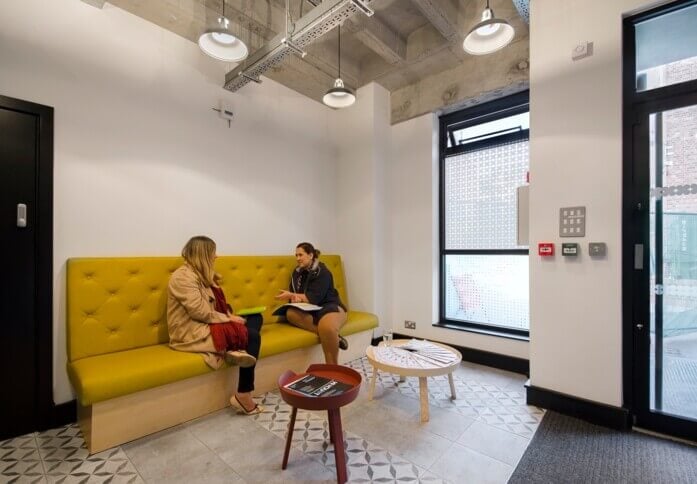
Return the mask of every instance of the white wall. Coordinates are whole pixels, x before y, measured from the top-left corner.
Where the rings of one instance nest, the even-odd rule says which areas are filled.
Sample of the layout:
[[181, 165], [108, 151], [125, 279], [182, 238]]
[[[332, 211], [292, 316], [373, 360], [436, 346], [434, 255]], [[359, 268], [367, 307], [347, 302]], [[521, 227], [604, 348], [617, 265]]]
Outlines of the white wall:
[[[438, 231], [438, 197], [439, 189], [437, 119], [435, 114], [427, 114], [391, 127], [392, 153], [387, 175], [388, 197], [388, 250], [389, 256], [388, 285], [391, 293], [389, 315], [385, 325], [400, 333], [521, 358], [528, 358], [528, 342], [436, 327], [431, 325], [438, 320], [438, 276], [439, 272]], [[404, 320], [416, 321], [416, 331], [404, 328]]]
[[[336, 149], [329, 130], [332, 111], [267, 79], [260, 86], [252, 85], [235, 94], [221, 89], [225, 72], [231, 67], [205, 57], [193, 43], [108, 4], [101, 10], [75, 0], [6, 0], [0, 3], [0, 94], [55, 107], [54, 256], [54, 398], [57, 404], [73, 398], [65, 371], [65, 262], [68, 257], [135, 255], [177, 255], [189, 236], [201, 233], [213, 236], [223, 254], [291, 254], [297, 242], [308, 239], [327, 252], [340, 252], [336, 235]], [[222, 98], [231, 102], [236, 114], [231, 128], [211, 110]]]
[[390, 157], [389, 92], [374, 82], [358, 90], [356, 103], [350, 107], [337, 111], [333, 126], [338, 151], [337, 180], [337, 243], [344, 262], [351, 308], [376, 313], [382, 326], [387, 319], [386, 309], [388, 293], [386, 282], [386, 194], [385, 167]]
[[[531, 248], [541, 241], [563, 242], [558, 236], [559, 207], [587, 206], [586, 237], [579, 240], [582, 254], [576, 261], [558, 256], [551, 260], [530, 256], [531, 345], [530, 349], [531, 383], [536, 386], [615, 406], [622, 406], [621, 269], [622, 134], [622, 15], [648, 5], [647, 0], [587, 0], [536, 0], [531, 3], [531, 53], [530, 234]], [[575, 62], [571, 60], [571, 49], [580, 41], [593, 41], [594, 56]], [[589, 260], [586, 244], [591, 241], [607, 242], [608, 256], [603, 260]]]

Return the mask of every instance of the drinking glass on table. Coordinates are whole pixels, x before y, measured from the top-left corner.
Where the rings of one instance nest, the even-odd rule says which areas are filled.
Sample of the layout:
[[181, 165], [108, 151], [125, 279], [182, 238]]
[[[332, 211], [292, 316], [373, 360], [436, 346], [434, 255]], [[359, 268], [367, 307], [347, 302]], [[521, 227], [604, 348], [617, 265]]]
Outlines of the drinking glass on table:
[[392, 330], [385, 330], [382, 335], [383, 341], [385, 346], [390, 346], [392, 342], [393, 338], [393, 334]]

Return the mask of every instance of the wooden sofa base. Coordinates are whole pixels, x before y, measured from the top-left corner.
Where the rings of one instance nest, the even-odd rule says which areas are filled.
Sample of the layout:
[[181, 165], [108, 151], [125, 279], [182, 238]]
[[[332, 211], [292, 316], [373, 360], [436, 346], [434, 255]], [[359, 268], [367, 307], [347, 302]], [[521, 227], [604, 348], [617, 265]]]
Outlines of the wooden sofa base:
[[[78, 421], [90, 454], [96, 453], [222, 409], [229, 405], [229, 400], [237, 386], [238, 368], [228, 368], [214, 372], [97, 403], [87, 407], [78, 406]], [[310, 364], [325, 361], [320, 345], [311, 346], [263, 358], [257, 365], [255, 379], [255, 394], [262, 394], [277, 388], [278, 377], [289, 368], [298, 373], [304, 371]], [[340, 364], [362, 357], [372, 338], [372, 330], [347, 336], [349, 350], [340, 352]]]

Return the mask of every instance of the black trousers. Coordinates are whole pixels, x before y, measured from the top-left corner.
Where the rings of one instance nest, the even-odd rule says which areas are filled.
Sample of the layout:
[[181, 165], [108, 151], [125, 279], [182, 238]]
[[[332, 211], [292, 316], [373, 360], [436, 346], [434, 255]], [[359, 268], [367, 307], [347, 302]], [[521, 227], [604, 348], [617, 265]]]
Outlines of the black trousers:
[[[263, 321], [262, 315], [258, 314], [254, 314], [246, 317], [246, 325], [248, 332], [248, 344], [246, 351], [257, 359], [259, 355], [261, 340], [260, 332]], [[240, 368], [239, 372], [238, 393], [244, 393], [254, 391], [254, 380], [255, 366], [246, 368]]]

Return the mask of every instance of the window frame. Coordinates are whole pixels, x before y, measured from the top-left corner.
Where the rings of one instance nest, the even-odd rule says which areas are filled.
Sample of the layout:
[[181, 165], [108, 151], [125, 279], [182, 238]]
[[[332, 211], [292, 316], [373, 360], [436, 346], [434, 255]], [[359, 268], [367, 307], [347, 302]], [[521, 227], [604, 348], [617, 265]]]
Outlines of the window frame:
[[[448, 157], [479, 150], [509, 142], [529, 140], [529, 128], [497, 137], [484, 139], [461, 145], [456, 145], [453, 134], [454, 131], [522, 113], [529, 112], [529, 90], [445, 115], [439, 116], [439, 321], [438, 326], [516, 339], [529, 340], [529, 329], [525, 330], [495, 326], [473, 321], [448, 320], [445, 315], [446, 281], [445, 261], [448, 255], [522, 255], [529, 256], [529, 249], [445, 249], [445, 161]], [[448, 147], [448, 138], [454, 146]]]

